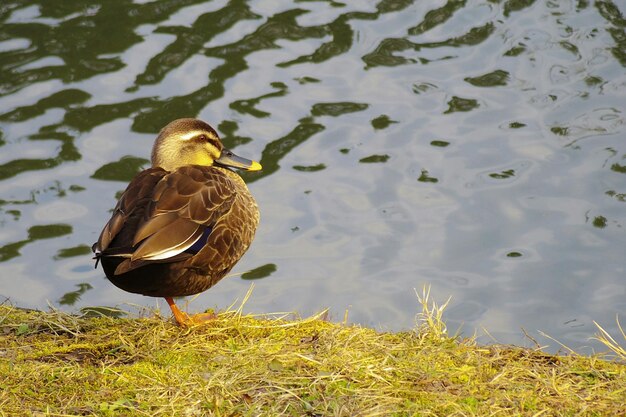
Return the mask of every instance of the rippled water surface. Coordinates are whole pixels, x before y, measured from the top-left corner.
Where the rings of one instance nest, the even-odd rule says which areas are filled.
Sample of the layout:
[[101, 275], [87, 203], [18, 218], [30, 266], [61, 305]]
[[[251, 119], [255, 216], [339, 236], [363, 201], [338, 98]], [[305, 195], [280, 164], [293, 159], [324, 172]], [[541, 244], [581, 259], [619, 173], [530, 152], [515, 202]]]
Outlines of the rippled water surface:
[[607, 1], [460, 0], [422, 1], [177, 1], [80, 0], [65, 2], [4, 0], [0, 7], [0, 293], [19, 306], [46, 308], [48, 303], [71, 311], [96, 304], [133, 309], [129, 304], [156, 306], [155, 299], [126, 293], [111, 285], [93, 265], [89, 251], [125, 183], [146, 164], [155, 135], [164, 124], [178, 117], [198, 116], [216, 126], [226, 145], [241, 155], [261, 160], [264, 172], [245, 176], [262, 211], [262, 222], [252, 247], [233, 272], [239, 273], [190, 302], [190, 311], [227, 307], [256, 281], [248, 312], [297, 311], [304, 316], [330, 306], [333, 319], [342, 320], [346, 309], [352, 322], [387, 330], [413, 328], [418, 305], [414, 290], [431, 283], [433, 297], [441, 302], [453, 296], [445, 316], [452, 331], [461, 325], [465, 335], [484, 328], [500, 342], [530, 344], [520, 328], [555, 349], [559, 346], [538, 334], [539, 329], [582, 353], [592, 351], [593, 319], [615, 333], [615, 315], [626, 313], [626, 149], [624, 119], [626, 99], [626, 9], [623, 3]]

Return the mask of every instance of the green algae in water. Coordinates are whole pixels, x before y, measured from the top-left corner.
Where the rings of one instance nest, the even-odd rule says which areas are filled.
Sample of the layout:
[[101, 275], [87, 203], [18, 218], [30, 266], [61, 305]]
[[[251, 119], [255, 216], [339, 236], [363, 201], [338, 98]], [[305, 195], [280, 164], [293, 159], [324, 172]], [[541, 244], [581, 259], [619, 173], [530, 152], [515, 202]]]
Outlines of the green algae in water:
[[143, 167], [149, 163], [148, 159], [129, 156], [124, 156], [118, 161], [106, 164], [95, 171], [91, 178], [102, 180], [128, 182], [134, 178], [139, 173]]

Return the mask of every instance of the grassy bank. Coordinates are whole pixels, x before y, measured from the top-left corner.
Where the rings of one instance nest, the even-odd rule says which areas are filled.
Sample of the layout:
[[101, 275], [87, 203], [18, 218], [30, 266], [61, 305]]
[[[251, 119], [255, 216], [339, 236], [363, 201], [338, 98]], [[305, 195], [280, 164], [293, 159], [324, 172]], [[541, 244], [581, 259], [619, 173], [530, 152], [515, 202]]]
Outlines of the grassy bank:
[[143, 318], [77, 317], [63, 313], [27, 311], [0, 305], [0, 415], [72, 415], [187, 416], [204, 415], [227, 416], [284, 415], [310, 416], [429, 415], [525, 415], [529, 416], [552, 415], [626, 415], [626, 365], [594, 357], [556, 356], [536, 351], [507, 346], [479, 346], [472, 340], [459, 340], [447, 337], [440, 309], [423, 301], [421, 324], [415, 331], [402, 333], [380, 333], [370, 329], [344, 326], [314, 318], [295, 320], [246, 316], [239, 311], [224, 312], [206, 325], [183, 330], [162, 317]]

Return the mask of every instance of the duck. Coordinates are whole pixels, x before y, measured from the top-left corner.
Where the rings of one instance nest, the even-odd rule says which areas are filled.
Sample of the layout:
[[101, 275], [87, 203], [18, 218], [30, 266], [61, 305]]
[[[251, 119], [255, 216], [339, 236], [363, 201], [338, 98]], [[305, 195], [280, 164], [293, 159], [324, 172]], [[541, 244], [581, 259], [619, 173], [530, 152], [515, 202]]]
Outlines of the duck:
[[172, 121], [161, 130], [154, 143], [151, 155], [151, 167], [137, 174], [126, 187], [92, 249], [97, 268], [100, 263], [108, 280], [122, 290], [147, 296], [165, 298], [177, 323], [182, 326], [189, 326], [207, 321], [212, 316], [206, 313], [190, 316], [180, 310], [174, 302], [174, 298], [198, 294], [214, 286], [230, 271], [248, 249], [254, 237], [260, 218], [258, 206], [241, 176], [233, 170], [258, 171], [263, 167], [259, 162], [240, 157], [224, 147], [216, 131], [206, 122], [193, 118], [183, 118]]

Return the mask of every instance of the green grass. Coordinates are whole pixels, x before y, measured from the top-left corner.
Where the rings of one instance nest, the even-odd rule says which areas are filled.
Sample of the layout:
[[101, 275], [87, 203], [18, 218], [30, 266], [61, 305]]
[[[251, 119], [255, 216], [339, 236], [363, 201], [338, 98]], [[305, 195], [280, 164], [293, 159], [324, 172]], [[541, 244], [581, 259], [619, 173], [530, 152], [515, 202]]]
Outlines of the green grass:
[[410, 332], [382, 333], [367, 328], [331, 323], [317, 317], [288, 320], [284, 317], [256, 317], [242, 314], [240, 310], [223, 312], [206, 325], [180, 329], [169, 320], [157, 316], [146, 318], [79, 317], [56, 311], [49, 312], [29, 311], [5, 305], [0, 307], [0, 415], [107, 416], [268, 416], [283, 415], [306, 416], [485, 416], [489, 415], [508, 416], [603, 416], [626, 415], [626, 365], [599, 357], [555, 356], [540, 351], [500, 345], [480, 346], [472, 339], [449, 338], [442, 317], [443, 307], [428, 301], [427, 292], [420, 299], [422, 307], [417, 328]]

